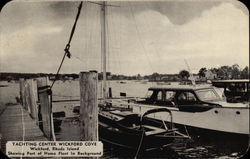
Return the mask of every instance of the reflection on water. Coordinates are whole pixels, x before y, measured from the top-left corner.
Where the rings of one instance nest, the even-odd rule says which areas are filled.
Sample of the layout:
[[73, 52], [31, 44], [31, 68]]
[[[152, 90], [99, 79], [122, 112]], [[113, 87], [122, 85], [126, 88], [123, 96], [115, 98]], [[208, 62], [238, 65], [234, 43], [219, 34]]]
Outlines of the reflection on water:
[[[216, 137], [211, 136], [207, 139], [197, 137], [191, 140], [185, 142], [181, 140], [176, 140], [170, 148], [162, 150], [161, 151], [147, 154], [143, 154], [139, 157], [143, 158], [151, 156], [151, 157], [170, 158], [234, 158], [238, 158], [244, 154], [248, 146], [249, 139], [245, 138], [241, 139], [237, 138], [225, 137], [226, 136]], [[64, 118], [60, 129], [56, 130], [56, 137], [58, 141], [75, 141], [80, 140], [80, 129], [79, 122], [77, 119], [76, 114], [73, 113], [74, 106], [80, 105], [79, 101], [69, 102], [61, 102], [53, 103], [53, 112], [62, 111], [66, 112], [66, 118]], [[148, 87], [153, 86], [158, 84], [151, 82], [128, 81], [121, 83], [118, 81], [110, 81], [110, 86], [112, 90], [113, 97], [118, 97], [122, 91], [128, 95], [126, 96], [145, 97]], [[79, 89], [79, 82], [77, 81], [67, 82], [57, 81], [53, 88], [53, 100], [72, 100], [79, 99], [80, 92]], [[19, 83], [11, 83], [1, 82], [0, 84], [4, 85], [8, 85], [8, 87], [0, 87], [0, 102], [7, 103], [12, 102], [12, 103], [16, 102], [14, 97], [19, 96]], [[101, 158], [124, 158], [129, 155], [130, 158], [134, 156], [127, 151], [117, 149], [117, 148], [105, 145], [104, 156]], [[99, 82], [99, 89], [101, 86], [101, 82]], [[102, 93], [98, 92], [99, 97]]]
[[56, 139], [59, 141], [80, 141], [80, 128], [79, 121], [75, 118], [66, 118], [62, 123], [60, 128], [59, 130], [55, 130]]

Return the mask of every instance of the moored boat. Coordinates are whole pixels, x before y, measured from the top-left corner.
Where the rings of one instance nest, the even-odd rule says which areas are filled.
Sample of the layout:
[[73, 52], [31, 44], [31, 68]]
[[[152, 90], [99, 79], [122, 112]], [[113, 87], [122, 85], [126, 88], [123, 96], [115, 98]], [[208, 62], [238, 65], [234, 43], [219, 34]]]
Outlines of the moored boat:
[[[190, 128], [195, 128], [210, 131], [224, 133], [229, 133], [238, 135], [249, 136], [249, 103], [228, 103], [222, 99], [216, 91], [213, 86], [200, 86], [186, 85], [184, 86], [171, 86], [153, 87], [149, 88], [150, 96], [145, 99], [136, 101], [133, 105], [133, 112], [136, 113], [142, 114], [147, 111], [154, 108], [168, 108], [172, 113], [174, 118], [173, 122], [178, 125], [187, 126]], [[156, 119], [170, 121], [165, 115], [160, 113], [160, 114], [153, 116], [152, 115], [149, 117]]]
[[[99, 112], [99, 135], [100, 139], [104, 142], [136, 152], [140, 152], [156, 150], [162, 148], [169, 146], [175, 138], [187, 139], [190, 137], [177, 131], [174, 127], [172, 122], [172, 116], [171, 111], [165, 108], [161, 108], [159, 109], [152, 109], [147, 111], [140, 116], [136, 114], [129, 112], [122, 112], [117, 110], [109, 111], [105, 111], [103, 110]], [[163, 121], [157, 121], [146, 116], [150, 115], [159, 114], [157, 113], [161, 113], [168, 114], [171, 118], [170, 124], [167, 124]]]

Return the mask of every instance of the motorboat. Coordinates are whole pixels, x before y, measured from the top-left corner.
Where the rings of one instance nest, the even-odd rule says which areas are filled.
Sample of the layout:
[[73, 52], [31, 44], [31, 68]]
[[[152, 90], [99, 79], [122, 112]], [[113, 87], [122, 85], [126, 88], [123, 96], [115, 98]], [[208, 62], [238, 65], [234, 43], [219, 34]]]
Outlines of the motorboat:
[[[152, 109], [145, 112], [141, 115], [136, 114], [128, 111], [110, 110], [101, 110], [99, 113], [99, 136], [100, 140], [106, 143], [126, 149], [137, 153], [142, 152], [155, 150], [169, 146], [172, 143], [174, 139], [189, 139], [189, 136], [181, 133], [177, 131], [172, 122], [172, 115], [171, 111], [166, 108], [158, 108], [156, 109]], [[168, 124], [163, 121], [158, 121], [147, 117], [153, 114], [157, 114], [162, 113], [169, 115], [171, 119]]]
[[[219, 94], [213, 86], [205, 85], [181, 85], [177, 86], [171, 85], [166, 86], [162, 86], [150, 87], [148, 90], [148, 96], [143, 99], [139, 99], [133, 104], [129, 103], [132, 108], [134, 113], [142, 114], [151, 109], [158, 108], [166, 108], [172, 111], [173, 117], [173, 123], [180, 126], [185, 126], [188, 128], [197, 129], [198, 133], [203, 132], [229, 133], [238, 135], [249, 136], [249, 103], [229, 103], [224, 100]], [[171, 120], [164, 114], [160, 113], [157, 115], [148, 115], [153, 119], [169, 121]]]

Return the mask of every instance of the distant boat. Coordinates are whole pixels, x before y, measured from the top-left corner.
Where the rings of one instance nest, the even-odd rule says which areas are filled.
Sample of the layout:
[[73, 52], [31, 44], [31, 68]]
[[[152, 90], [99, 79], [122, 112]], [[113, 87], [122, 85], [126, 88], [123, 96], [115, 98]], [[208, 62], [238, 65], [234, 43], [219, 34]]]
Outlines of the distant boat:
[[157, 82], [157, 85], [170, 85], [172, 83], [168, 82]]
[[142, 81], [141, 84], [147, 84], [147, 81]]
[[16, 83], [15, 80], [8, 80], [8, 83]]
[[181, 85], [191, 85], [193, 83], [190, 81], [182, 81], [178, 84]]

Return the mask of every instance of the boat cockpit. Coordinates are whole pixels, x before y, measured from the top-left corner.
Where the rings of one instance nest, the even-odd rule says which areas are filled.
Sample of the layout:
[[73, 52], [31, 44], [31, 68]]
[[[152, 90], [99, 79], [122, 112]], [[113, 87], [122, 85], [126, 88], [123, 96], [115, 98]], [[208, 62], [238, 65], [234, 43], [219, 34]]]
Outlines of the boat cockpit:
[[182, 89], [178, 88], [174, 89], [150, 88], [148, 92], [148, 94], [145, 100], [138, 101], [138, 103], [142, 104], [155, 105], [160, 106], [175, 107], [179, 108], [180, 111], [195, 111], [193, 112], [205, 111], [215, 107], [222, 107], [218, 104], [212, 102], [221, 101], [222, 101], [222, 99], [217, 93], [215, 90], [209, 87], [210, 88], [198, 89]]

